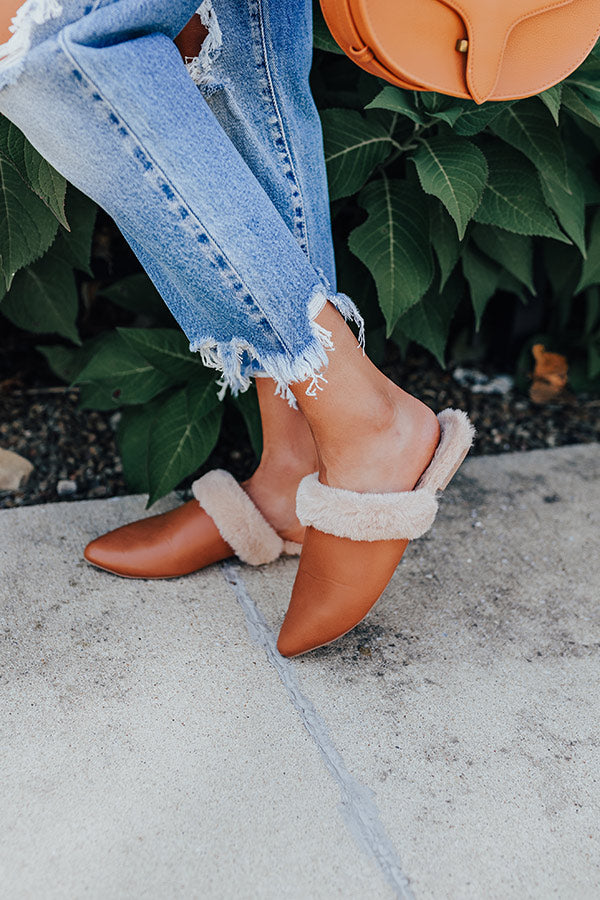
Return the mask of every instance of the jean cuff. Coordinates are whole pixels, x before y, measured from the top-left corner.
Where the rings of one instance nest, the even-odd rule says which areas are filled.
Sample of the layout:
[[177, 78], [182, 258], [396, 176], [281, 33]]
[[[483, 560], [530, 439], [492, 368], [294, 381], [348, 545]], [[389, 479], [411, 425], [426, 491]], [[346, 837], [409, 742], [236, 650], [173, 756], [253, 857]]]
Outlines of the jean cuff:
[[307, 396], [315, 397], [327, 381], [321, 370], [328, 365], [328, 352], [334, 349], [331, 332], [315, 321], [328, 300], [346, 320], [352, 320], [358, 327], [358, 345], [364, 354], [364, 321], [355, 304], [346, 294], [330, 290], [323, 280], [313, 287], [308, 302], [309, 335], [306, 345], [293, 355], [283, 350], [262, 357], [247, 341], [239, 339], [223, 342], [207, 340], [190, 344], [190, 350], [200, 352], [204, 364], [221, 371], [219, 398], [222, 399], [228, 387], [234, 396], [248, 389], [253, 377], [271, 377], [275, 382], [275, 395], [284, 397], [292, 408], [297, 408], [297, 402], [290, 386], [297, 383], [308, 382], [305, 392]]

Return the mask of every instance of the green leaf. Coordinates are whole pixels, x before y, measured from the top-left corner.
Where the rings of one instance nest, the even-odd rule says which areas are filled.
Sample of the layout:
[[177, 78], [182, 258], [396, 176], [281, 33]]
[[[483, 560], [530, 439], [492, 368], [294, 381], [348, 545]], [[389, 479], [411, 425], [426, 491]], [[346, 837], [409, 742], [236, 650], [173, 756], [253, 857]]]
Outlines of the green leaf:
[[522, 153], [539, 169], [546, 181], [553, 181], [568, 191], [566, 159], [559, 132], [547, 112], [533, 97], [513, 105], [501, 113], [493, 122], [491, 126], [493, 132]]
[[27, 186], [14, 166], [0, 157], [0, 252], [6, 289], [10, 288], [14, 275], [18, 270], [39, 258], [52, 244], [58, 228], [58, 221], [48, 208]]
[[249, 389], [232, 398], [235, 405], [240, 412], [245, 422], [252, 447], [257, 457], [260, 459], [262, 452], [262, 427], [259, 404], [255, 386], [251, 385]]
[[502, 292], [511, 293], [517, 296], [525, 306], [529, 300], [529, 296], [525, 290], [523, 284], [507, 270], [500, 268], [498, 276], [498, 281], [497, 290]]
[[149, 316], [161, 324], [172, 325], [176, 324], [168, 308], [157, 290], [145, 272], [141, 272], [123, 278], [107, 287], [102, 287], [99, 291], [99, 295], [108, 299], [120, 307], [132, 312]]
[[86, 392], [82, 391], [82, 405], [100, 409], [113, 409], [123, 405], [145, 403], [172, 384], [170, 377], [155, 368], [141, 356], [116, 332], [108, 332], [103, 335], [94, 355], [77, 376], [76, 383], [83, 385], [91, 382], [93, 390]]
[[548, 279], [552, 294], [558, 299], [564, 299], [570, 304], [581, 275], [582, 259], [580, 252], [572, 245], [557, 244], [549, 241], [542, 241], [542, 248], [543, 270]]
[[98, 207], [93, 201], [69, 183], [66, 199], [66, 211], [71, 230], [67, 231], [60, 227], [52, 249], [54, 254], [60, 255], [74, 267], [93, 277], [93, 272], [90, 266], [92, 240]]
[[477, 222], [494, 225], [519, 234], [536, 235], [551, 237], [566, 243], [571, 242], [558, 227], [552, 214], [546, 205], [537, 173], [533, 165], [519, 153], [507, 146], [498, 146], [491, 143], [484, 148], [489, 168], [488, 182], [481, 203], [474, 216]]
[[472, 238], [479, 249], [509, 272], [533, 294], [537, 293], [533, 282], [533, 243], [530, 237], [515, 234], [501, 229], [479, 224], [472, 230]]
[[593, 380], [600, 375], [600, 342], [588, 344], [588, 357], [587, 374], [589, 379]]
[[171, 329], [140, 329], [119, 327], [117, 332], [129, 346], [155, 368], [168, 375], [173, 383], [186, 381], [204, 370], [199, 354], [191, 352], [189, 348], [189, 340], [181, 330]]
[[72, 268], [69, 264], [49, 253], [36, 263], [16, 273], [10, 290], [2, 301], [0, 308], [3, 314], [19, 327], [35, 333], [55, 333], [67, 338], [77, 344], [81, 343], [75, 323], [78, 311], [78, 296]]
[[584, 330], [584, 335], [589, 336], [600, 322], [600, 289], [595, 286], [587, 290], [585, 296], [586, 306], [586, 310]]
[[385, 160], [396, 145], [389, 133], [376, 118], [366, 118], [355, 110], [339, 109], [328, 109], [321, 112], [321, 118], [323, 126], [325, 154], [329, 185], [329, 195], [331, 200], [350, 195], [359, 190], [377, 165]]
[[165, 400], [162, 395], [141, 406], [126, 407], [121, 412], [121, 417], [117, 428], [116, 439], [123, 467], [123, 472], [128, 488], [135, 493], [148, 493], [150, 489], [149, 480], [149, 459], [150, 437], [157, 414]]
[[206, 459], [216, 444], [219, 432], [223, 409], [223, 404], [214, 405], [215, 387], [214, 381], [207, 383], [204, 379], [198, 383], [192, 381], [184, 388], [170, 394], [160, 406], [152, 426], [149, 447], [149, 506], [172, 489], [187, 475], [195, 471]]
[[503, 111], [511, 106], [513, 101], [504, 102], [490, 101], [477, 106], [474, 101], [464, 100], [465, 110], [461, 116], [454, 124], [453, 129], [456, 134], [469, 137], [474, 135], [482, 131], [492, 123]]
[[476, 330], [479, 331], [482, 317], [488, 302], [498, 287], [500, 271], [497, 266], [469, 245], [465, 249], [462, 256], [462, 263], [463, 273], [468, 283], [470, 291], [472, 304], [475, 313], [476, 325]]
[[66, 179], [54, 169], [29, 142], [17, 126], [2, 116], [0, 120], [0, 157], [12, 163], [28, 186], [42, 201], [64, 227], [68, 228], [64, 207], [66, 184]]
[[594, 55], [590, 55], [567, 80], [566, 84], [571, 88], [575, 88], [594, 101], [600, 104], [600, 59]]
[[442, 134], [429, 138], [421, 138], [419, 147], [412, 159], [416, 166], [422, 188], [427, 193], [439, 198], [455, 221], [459, 238], [462, 240], [467, 225], [481, 201], [487, 178], [487, 163], [481, 150], [465, 138], [460, 137], [447, 130]]
[[429, 287], [433, 276], [433, 264], [429, 242], [427, 209], [419, 190], [407, 181], [391, 180], [383, 176], [369, 184], [359, 193], [358, 202], [368, 213], [367, 220], [351, 232], [348, 242], [349, 248], [369, 269], [376, 283], [379, 304], [386, 320], [388, 337], [392, 331], [399, 316], [420, 299]]
[[341, 49], [332, 36], [322, 14], [319, 5], [313, 4], [313, 46], [320, 50], [341, 55], [345, 55], [343, 50]]
[[407, 117], [417, 124], [424, 124], [425, 118], [417, 108], [415, 92], [411, 92], [388, 84], [379, 92], [371, 102], [366, 105], [365, 109], [376, 108], [380, 108], [397, 112]]
[[52, 371], [62, 380], [70, 385], [74, 383], [79, 373], [95, 354], [104, 340], [105, 333], [101, 333], [87, 340], [82, 345], [75, 347], [71, 347], [63, 345], [37, 345], [36, 349], [45, 357]]
[[120, 402], [118, 397], [114, 396], [109, 387], [106, 383], [98, 382], [88, 382], [80, 384], [76, 381], [79, 387], [79, 409], [91, 409], [105, 411], [114, 410], [120, 408]]
[[431, 201], [429, 208], [429, 229], [430, 241], [437, 257], [440, 269], [440, 281], [439, 290], [442, 291], [458, 260], [461, 250], [461, 246], [455, 225], [445, 210], [439, 202]]
[[80, 348], [73, 348], [62, 345], [37, 345], [36, 348], [46, 359], [51, 370], [55, 374], [62, 380], [70, 384], [73, 381], [81, 367], [78, 363]]
[[588, 255], [583, 264], [581, 275], [579, 282], [576, 289], [577, 293], [591, 285], [600, 283], [600, 208], [596, 212], [592, 221], [588, 246]]
[[539, 98], [546, 106], [550, 112], [557, 126], [559, 125], [559, 115], [561, 103], [563, 86], [563, 82], [559, 82], [559, 83], [539, 94]]
[[431, 352], [443, 367], [445, 363], [445, 351], [451, 322], [462, 294], [462, 282], [460, 278], [452, 277], [441, 294], [432, 286], [423, 299], [400, 317], [391, 338], [402, 346], [406, 340], [413, 340]]
[[[582, 188], [584, 195], [585, 205], [600, 204], [600, 182], [592, 168], [596, 168], [596, 158], [595, 154], [589, 165], [583, 157], [578, 155], [576, 150], [571, 143], [567, 148], [567, 152], [569, 156], [570, 167], [574, 172]], [[594, 127], [581, 122], [587, 127], [593, 128]], [[596, 135], [600, 135], [600, 133], [593, 129]]]
[[600, 104], [596, 104], [588, 98], [584, 98], [580, 93], [572, 88], [566, 83], [563, 88], [562, 101], [562, 105], [574, 114], [600, 128]]
[[587, 255], [585, 239], [585, 199], [583, 187], [579, 179], [573, 169], [569, 169], [568, 174], [569, 191], [565, 191], [557, 182], [541, 179], [541, 185], [546, 203], [555, 213], [562, 227], [579, 249], [583, 257]]
[[421, 107], [426, 111], [426, 120], [440, 120], [445, 122], [451, 126], [455, 124], [459, 117], [461, 117], [467, 108], [460, 100], [435, 92], [426, 91], [419, 95], [415, 92]]

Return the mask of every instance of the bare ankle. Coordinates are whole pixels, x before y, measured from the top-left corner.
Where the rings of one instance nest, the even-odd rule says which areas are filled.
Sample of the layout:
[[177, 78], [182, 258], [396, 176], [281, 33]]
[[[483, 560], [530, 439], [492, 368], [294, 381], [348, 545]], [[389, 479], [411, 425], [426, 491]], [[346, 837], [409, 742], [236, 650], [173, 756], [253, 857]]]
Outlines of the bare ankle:
[[394, 385], [395, 390], [383, 391], [379, 397], [354, 412], [352, 424], [337, 432], [334, 428], [318, 442], [320, 480], [330, 485], [360, 491], [388, 491], [411, 490], [429, 462], [439, 441], [439, 423], [432, 410], [416, 398]]

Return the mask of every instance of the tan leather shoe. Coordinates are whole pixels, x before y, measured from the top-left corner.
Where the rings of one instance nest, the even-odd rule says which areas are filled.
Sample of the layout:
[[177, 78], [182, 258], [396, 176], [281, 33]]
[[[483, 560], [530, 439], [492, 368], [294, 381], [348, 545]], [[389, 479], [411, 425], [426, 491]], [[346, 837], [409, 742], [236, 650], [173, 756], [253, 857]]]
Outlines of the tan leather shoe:
[[444, 489], [463, 461], [472, 443], [475, 431], [465, 413], [458, 410], [446, 409], [438, 415], [441, 434], [438, 446], [430, 463], [412, 491], [391, 493], [362, 493], [335, 488], [320, 483], [316, 472], [305, 477], [300, 483], [297, 495], [297, 516], [307, 527], [290, 604], [280, 631], [277, 646], [282, 655], [292, 657], [327, 644], [351, 630], [365, 617], [384, 591], [410, 540], [424, 534], [431, 526], [437, 513], [438, 502], [436, 492]]
[[282, 554], [295, 555], [302, 549], [300, 544], [283, 540], [265, 519], [260, 511], [231, 474], [223, 470], [213, 470], [192, 483], [194, 499], [171, 511], [142, 519], [115, 529], [89, 543], [84, 550], [84, 558], [97, 567], [125, 577], [156, 579], [182, 576], [234, 555], [252, 566], [270, 562]]

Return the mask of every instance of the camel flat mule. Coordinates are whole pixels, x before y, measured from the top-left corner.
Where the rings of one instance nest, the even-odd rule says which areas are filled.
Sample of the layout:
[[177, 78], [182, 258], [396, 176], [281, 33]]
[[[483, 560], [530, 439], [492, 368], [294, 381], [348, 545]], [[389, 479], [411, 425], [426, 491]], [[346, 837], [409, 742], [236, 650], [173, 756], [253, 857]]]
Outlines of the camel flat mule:
[[440, 439], [431, 461], [411, 491], [390, 493], [362, 493], [332, 487], [319, 482], [317, 471], [303, 478], [297, 492], [296, 511], [301, 524], [307, 526], [298, 570], [289, 607], [280, 631], [277, 647], [282, 655], [292, 657], [327, 644], [351, 630], [367, 615], [389, 582], [409, 542], [425, 533], [432, 525], [438, 510], [437, 492], [445, 488], [465, 458], [473, 441], [475, 430], [464, 411], [447, 409], [439, 413]]
[[154, 579], [183, 576], [234, 555], [251, 566], [271, 562], [283, 554], [298, 555], [302, 545], [283, 540], [266, 520], [249, 496], [229, 472], [217, 468], [193, 482], [192, 489], [195, 498], [168, 512], [145, 518], [115, 529], [89, 543], [84, 550], [84, 558], [93, 565], [123, 577]]

